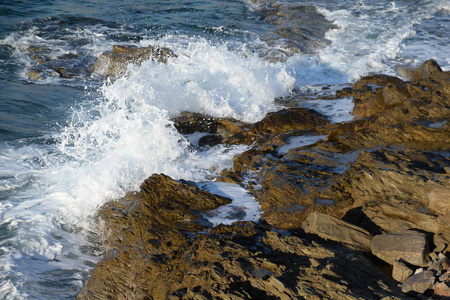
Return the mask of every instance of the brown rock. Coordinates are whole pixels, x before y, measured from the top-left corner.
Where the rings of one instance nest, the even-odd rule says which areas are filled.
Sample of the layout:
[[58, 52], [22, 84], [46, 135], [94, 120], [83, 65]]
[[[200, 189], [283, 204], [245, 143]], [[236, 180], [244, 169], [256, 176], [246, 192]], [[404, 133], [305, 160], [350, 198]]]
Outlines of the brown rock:
[[436, 188], [431, 191], [428, 195], [428, 198], [429, 202], [428, 207], [435, 213], [441, 215], [450, 214], [450, 187], [443, 187], [441, 188]]
[[401, 104], [407, 99], [411, 97], [409, 92], [404, 84], [389, 84], [378, 92], [376, 94], [374, 105], [377, 111], [383, 111], [390, 107]]
[[347, 193], [355, 200], [354, 207], [361, 206], [363, 211], [368, 218], [386, 232], [393, 232], [413, 228], [419, 228], [429, 232], [443, 232], [448, 227], [441, 225], [435, 214], [430, 213], [427, 207], [428, 203], [428, 196], [433, 189], [445, 188], [448, 183], [448, 176], [445, 168], [450, 165], [450, 161], [442, 154], [436, 152], [416, 150], [389, 150], [384, 148], [370, 152], [362, 151], [355, 162], [342, 176], [334, 188]]
[[269, 134], [274, 135], [294, 130], [310, 129], [319, 126], [323, 126], [329, 123], [323, 116], [311, 110], [300, 108], [291, 108], [267, 114], [262, 120], [254, 124], [249, 127], [250, 132], [261, 135], [264, 134]]
[[417, 80], [428, 78], [437, 73], [443, 72], [442, 71], [442, 70], [436, 61], [432, 59], [430, 59], [423, 63], [414, 73], [414, 79]]
[[404, 282], [407, 279], [414, 273], [412, 269], [407, 266], [402, 260], [395, 260], [393, 266], [392, 277], [396, 280], [400, 282]]
[[450, 282], [439, 282], [434, 285], [434, 295], [438, 296], [439, 297], [450, 297]]
[[[383, 109], [383, 106], [377, 108], [376, 101], [376, 95], [380, 93], [383, 87], [400, 85], [404, 82], [397, 77], [385, 75], [372, 75], [370, 76], [363, 77], [353, 85], [352, 90], [352, 95], [354, 98], [354, 105], [353, 114], [358, 118], [362, 118], [370, 116], [378, 112]], [[391, 96], [387, 91], [386, 94], [386, 98], [393, 100]], [[382, 102], [384, 97], [380, 94], [378, 102]]]
[[195, 132], [206, 132], [211, 134], [216, 133], [218, 128], [219, 124], [215, 118], [209, 115], [199, 113], [191, 112], [182, 112], [180, 115], [172, 119], [174, 123], [174, 125], [180, 133], [185, 134], [191, 134]]
[[427, 290], [432, 289], [435, 281], [435, 277], [432, 271], [424, 271], [417, 274], [415, 274], [408, 278], [402, 285], [402, 292], [406, 293], [415, 292], [421, 294], [425, 293]]
[[371, 245], [372, 237], [368, 232], [361, 228], [341, 220], [322, 213], [312, 212], [302, 224], [302, 228], [308, 233], [316, 234], [323, 238], [351, 245], [364, 250], [369, 250]]
[[114, 45], [112, 51], [103, 53], [98, 58], [93, 69], [93, 73], [103, 76], [120, 77], [126, 73], [128, 64], [132, 64], [139, 65], [143, 62], [151, 59], [151, 60], [162, 63], [166, 63], [169, 57], [173, 57], [175, 56], [169, 49], [153, 46], [139, 47], [128, 45]]
[[381, 259], [391, 264], [394, 264], [396, 260], [401, 259], [413, 265], [420, 266], [426, 266], [428, 263], [428, 256], [429, 250], [427, 237], [425, 233], [410, 230], [401, 232], [378, 235], [373, 238], [371, 246], [372, 253]]

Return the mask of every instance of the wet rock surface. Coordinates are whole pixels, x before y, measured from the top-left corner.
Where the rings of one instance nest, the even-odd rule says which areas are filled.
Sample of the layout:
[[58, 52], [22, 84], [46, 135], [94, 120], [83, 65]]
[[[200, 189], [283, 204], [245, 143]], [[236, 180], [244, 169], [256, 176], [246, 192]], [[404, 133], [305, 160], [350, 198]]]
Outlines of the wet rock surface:
[[169, 49], [154, 46], [140, 47], [129, 45], [115, 45], [112, 50], [104, 53], [99, 56], [93, 67], [93, 73], [103, 76], [115, 78], [119, 77], [125, 74], [129, 64], [140, 65], [142, 62], [150, 60], [161, 63], [166, 63], [168, 58], [175, 56]]
[[170, 49], [153, 46], [139, 47], [132, 45], [114, 45], [111, 51], [104, 52], [97, 58], [84, 53], [80, 49], [80, 53], [75, 53], [55, 54], [53, 49], [39, 46], [31, 46], [27, 48], [32, 65], [28, 70], [28, 79], [33, 80], [42, 80], [53, 77], [69, 79], [74, 78], [87, 78], [93, 75], [115, 79], [122, 76], [126, 73], [129, 64], [138, 65], [145, 61], [150, 60], [160, 63], [166, 63], [169, 58], [175, 56]]
[[[450, 72], [444, 72], [432, 61], [428, 61], [414, 73], [414, 80], [409, 82], [385, 75], [366, 77], [335, 95], [354, 98], [354, 120], [335, 124], [319, 113], [295, 105], [295, 96], [290, 96], [288, 108], [269, 114], [259, 122], [252, 124], [186, 112], [174, 119], [174, 125], [182, 133], [204, 132], [212, 138], [198, 147], [210, 147], [217, 143], [249, 145], [249, 149], [235, 158], [232, 168], [221, 173], [219, 180], [237, 183], [249, 190], [261, 206], [262, 212], [260, 223], [241, 222], [213, 227], [202, 217], [202, 212], [226, 203], [227, 199], [203, 192], [190, 183], [175, 181], [163, 175], [153, 175], [143, 185], [140, 192], [104, 206], [100, 213], [106, 251], [103, 259], [94, 270], [78, 299], [383, 299], [407, 299], [411, 297], [448, 297], [450, 282], [450, 198], [450, 133], [448, 125], [450, 118]], [[324, 136], [313, 143], [305, 146], [290, 145], [293, 137]], [[288, 150], [280, 151], [286, 145]]]
[[31, 80], [41, 80], [53, 77], [70, 79], [71, 78], [84, 78], [90, 75], [92, 66], [96, 58], [89, 56], [71, 52], [69, 53], [56, 55], [52, 49], [50, 48], [38, 46], [30, 46], [27, 50], [30, 58], [34, 65], [28, 69], [28, 78]]

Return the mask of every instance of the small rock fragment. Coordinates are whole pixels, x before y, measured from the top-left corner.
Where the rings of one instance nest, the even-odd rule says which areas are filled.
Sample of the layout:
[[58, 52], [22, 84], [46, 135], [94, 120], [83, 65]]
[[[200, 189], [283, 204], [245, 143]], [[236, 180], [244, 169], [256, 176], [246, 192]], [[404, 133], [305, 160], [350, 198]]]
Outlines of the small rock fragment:
[[402, 260], [395, 260], [393, 267], [392, 276], [394, 279], [400, 282], [404, 282], [407, 279], [412, 275], [413, 275], [413, 270], [406, 265]]
[[435, 281], [435, 277], [432, 271], [430, 271], [426, 270], [426, 271], [413, 275], [410, 277], [403, 283], [402, 288], [402, 292], [407, 293], [412, 292], [416, 292], [420, 294], [424, 294], [427, 290], [432, 289]]
[[434, 293], [436, 296], [443, 297], [450, 297], [450, 283], [448, 282], [438, 282], [434, 287]]

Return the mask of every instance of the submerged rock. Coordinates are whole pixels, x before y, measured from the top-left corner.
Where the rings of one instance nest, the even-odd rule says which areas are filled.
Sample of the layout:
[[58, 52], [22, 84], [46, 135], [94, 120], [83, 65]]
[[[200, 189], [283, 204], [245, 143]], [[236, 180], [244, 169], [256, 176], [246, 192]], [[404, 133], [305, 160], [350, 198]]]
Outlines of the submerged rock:
[[38, 46], [31, 46], [27, 48], [30, 57], [35, 64], [28, 69], [28, 78], [31, 80], [41, 80], [52, 77], [69, 79], [74, 78], [84, 78], [90, 76], [92, 66], [94, 59], [93, 57], [80, 55], [75, 53], [57, 54], [51, 48]]
[[335, 28], [334, 24], [317, 11], [316, 7], [297, 4], [292, 2], [286, 3], [269, 0], [250, 0], [255, 6], [257, 11], [262, 14], [264, 18], [268, 23], [272, 24], [274, 28], [268, 32], [262, 35], [261, 39], [271, 46], [261, 55], [266, 59], [272, 61], [283, 61], [294, 54], [299, 53], [310, 53], [319, 48], [326, 45], [330, 42], [325, 39], [325, 33], [330, 29]]

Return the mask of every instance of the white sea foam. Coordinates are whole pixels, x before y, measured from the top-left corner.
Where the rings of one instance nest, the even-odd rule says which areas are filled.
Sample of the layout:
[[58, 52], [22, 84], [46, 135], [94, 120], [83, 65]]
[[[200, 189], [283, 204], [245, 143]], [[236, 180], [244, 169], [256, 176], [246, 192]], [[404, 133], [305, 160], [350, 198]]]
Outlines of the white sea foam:
[[106, 86], [104, 90], [106, 97], [123, 101], [127, 99], [143, 99], [147, 103], [168, 111], [169, 115], [173, 116], [185, 110], [205, 113], [220, 117], [230, 117], [249, 122], [254, 122], [262, 118], [267, 112], [275, 109], [273, 98], [282, 95], [286, 95], [293, 86], [295, 78], [287, 72], [285, 66], [281, 64], [271, 64], [264, 61], [256, 55], [250, 57], [228, 50], [227, 45], [213, 45], [205, 41], [198, 41], [183, 47], [178, 46], [174, 51], [179, 57], [171, 59], [168, 64], [160, 64], [149, 61], [144, 63], [139, 67], [131, 67], [131, 71], [128, 77], [120, 79], [110, 86]]
[[231, 203], [220, 207], [206, 214], [206, 218], [214, 225], [225, 224], [225, 225], [230, 224], [238, 220], [243, 221], [251, 221], [256, 222], [259, 220], [261, 211], [259, 204], [255, 200], [245, 189], [236, 184], [223, 182], [211, 182], [200, 185], [201, 187], [215, 194], [223, 196], [232, 199]]
[[[140, 67], [130, 66], [129, 75], [111, 84], [105, 84], [101, 90], [102, 96], [74, 107], [72, 120], [52, 137], [57, 143], [26, 146], [9, 146], [3, 149], [0, 158], [5, 164], [5, 169], [0, 169], [1, 176], [10, 178], [0, 185], [4, 192], [10, 193], [8, 203], [1, 203], [1, 225], [10, 237], [4, 238], [0, 245], [5, 250], [0, 259], [0, 278], [5, 282], [11, 280], [15, 287], [37, 281], [37, 273], [49, 272], [54, 268], [79, 271], [69, 275], [74, 285], [80, 285], [80, 273], [88, 270], [96, 258], [80, 250], [80, 245], [91, 245], [86, 236], [93, 225], [91, 218], [102, 204], [109, 200], [118, 199], [130, 190], [137, 190], [144, 179], [154, 173], [164, 173], [176, 179], [180, 178], [198, 181], [206, 181], [214, 178], [221, 169], [232, 166], [232, 156], [246, 150], [246, 146], [225, 147], [221, 145], [199, 152], [193, 152], [187, 140], [175, 130], [170, 118], [182, 111], [186, 110], [236, 118], [245, 121], [257, 121], [269, 111], [276, 109], [273, 100], [276, 96], [289, 93], [295, 80], [282, 64], [269, 64], [255, 55], [248, 57], [231, 50], [225, 45], [214, 45], [200, 39], [196, 42], [181, 43], [174, 49], [178, 57], [170, 60], [167, 65], [150, 62], [143, 63]], [[242, 205], [247, 219], [256, 220], [256, 203], [246, 196]], [[236, 193], [236, 188], [227, 187], [228, 191]], [[11, 295], [13, 291], [4, 285]], [[85, 266], [84, 261], [92, 262]], [[218, 185], [217, 190], [225, 188]]]
[[[329, 46], [319, 51], [318, 56], [321, 62], [329, 64], [333, 68], [341, 71], [349, 76], [353, 80], [370, 73], [384, 73], [396, 75], [395, 67], [403, 64], [416, 65], [422, 62], [416, 59], [419, 57], [423, 60], [433, 58], [431, 54], [435, 53], [440, 63], [448, 65], [448, 59], [445, 55], [447, 43], [428, 45], [422, 43], [421, 47], [428, 49], [426, 56], [421, 54], [422, 48], [414, 50], [414, 41], [408, 47], [408, 39], [414, 37], [417, 33], [417, 28], [423, 20], [434, 18], [436, 13], [443, 11], [449, 7], [449, 0], [436, 0], [434, 1], [415, 1], [415, 4], [398, 2], [384, 1], [366, 3], [362, 1], [355, 3], [349, 2], [335, 10], [323, 7], [319, 8], [320, 12], [337, 25], [336, 29], [329, 30], [325, 36], [333, 43]], [[436, 48], [440, 50], [434, 52]]]

